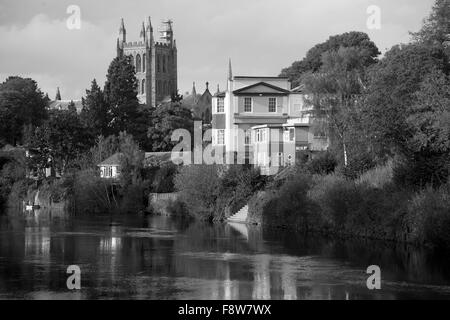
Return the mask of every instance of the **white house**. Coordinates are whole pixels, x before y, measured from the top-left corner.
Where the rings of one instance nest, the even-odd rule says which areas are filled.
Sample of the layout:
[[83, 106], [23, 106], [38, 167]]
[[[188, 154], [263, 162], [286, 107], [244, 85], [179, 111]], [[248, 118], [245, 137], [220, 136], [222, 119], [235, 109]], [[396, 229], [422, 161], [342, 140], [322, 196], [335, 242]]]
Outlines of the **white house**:
[[[262, 168], [269, 167], [281, 167], [294, 164], [304, 157], [313, 157], [317, 153], [327, 150], [329, 141], [326, 135], [316, 133], [313, 124], [315, 120], [311, 115], [312, 108], [305, 103], [306, 94], [301, 86], [293, 89], [288, 78], [264, 76], [260, 77], [248, 76], [233, 76], [230, 64], [226, 91], [216, 93], [213, 98], [212, 105], [212, 141], [213, 147], [218, 153], [222, 153], [227, 164], [237, 163], [247, 162], [252, 163]], [[268, 175], [276, 172], [269, 170]]]
[[100, 177], [106, 179], [117, 179], [120, 177], [121, 167], [121, 158], [124, 155], [120, 153], [116, 153], [99, 164], [97, 165], [100, 169]]

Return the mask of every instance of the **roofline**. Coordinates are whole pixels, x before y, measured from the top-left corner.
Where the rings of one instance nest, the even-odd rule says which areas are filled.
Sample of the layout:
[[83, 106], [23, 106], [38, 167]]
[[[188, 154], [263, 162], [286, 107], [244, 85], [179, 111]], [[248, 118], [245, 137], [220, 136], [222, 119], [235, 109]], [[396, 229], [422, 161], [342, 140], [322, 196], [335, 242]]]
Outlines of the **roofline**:
[[[280, 91], [281, 92], [274, 93], [270, 92], [270, 94], [289, 94], [290, 92], [290, 91], [265, 82], [264, 81], [260, 81], [260, 82], [241, 88], [233, 91], [233, 94], [238, 94], [248, 89], [262, 85], [266, 86], [272, 89]], [[252, 94], [256, 94], [258, 95], [262, 93], [250, 93]]]
[[274, 79], [285, 80], [289, 80], [289, 78], [287, 77], [268, 76], [234, 76], [233, 79]]
[[282, 128], [283, 126], [283, 124], [264, 124], [262, 125], [252, 126], [251, 129], [255, 129], [270, 128]]

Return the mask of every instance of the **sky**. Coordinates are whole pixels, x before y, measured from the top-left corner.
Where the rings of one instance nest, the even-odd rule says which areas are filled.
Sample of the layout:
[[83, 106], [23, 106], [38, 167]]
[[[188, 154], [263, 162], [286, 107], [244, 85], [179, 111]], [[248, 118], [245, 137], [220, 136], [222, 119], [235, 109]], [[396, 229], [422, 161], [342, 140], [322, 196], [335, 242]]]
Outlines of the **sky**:
[[[234, 75], [277, 76], [283, 68], [304, 57], [307, 51], [316, 44], [326, 41], [330, 36], [350, 31], [366, 32], [383, 53], [394, 45], [410, 41], [409, 32], [420, 29], [423, 19], [428, 15], [435, 0], [217, 0], [27, 0], [0, 0], [0, 82], [13, 75], [33, 78], [42, 90], [53, 99], [59, 86], [61, 91], [62, 99], [81, 99], [93, 78], [103, 86], [109, 64], [116, 54], [116, 44], [121, 18], [124, 18], [127, 31], [127, 41], [138, 41], [141, 23], [150, 15], [155, 29], [167, 18], [172, 19], [178, 51], [178, 86], [181, 94], [192, 90], [192, 83], [196, 82], [197, 92], [203, 93], [207, 80], [213, 93], [218, 85], [223, 89], [226, 84], [229, 57], [231, 58]], [[80, 7], [81, 21], [80, 29], [68, 29], [67, 22], [71, 14], [66, 11], [71, 4]], [[373, 5], [380, 7], [380, 29], [368, 29], [367, 24], [370, 14], [366, 10]]]

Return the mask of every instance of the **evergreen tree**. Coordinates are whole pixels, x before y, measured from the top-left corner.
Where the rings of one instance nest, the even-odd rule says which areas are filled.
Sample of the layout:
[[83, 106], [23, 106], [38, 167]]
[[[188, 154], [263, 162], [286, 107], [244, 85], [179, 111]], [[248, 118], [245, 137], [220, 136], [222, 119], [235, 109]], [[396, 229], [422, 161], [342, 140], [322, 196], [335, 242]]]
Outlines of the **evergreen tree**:
[[101, 135], [108, 136], [108, 131], [109, 117], [107, 105], [105, 101], [103, 92], [94, 78], [91, 84], [90, 90], [86, 90], [86, 98], [83, 98], [83, 108], [80, 116], [83, 124], [92, 131], [93, 135], [97, 136]]
[[135, 69], [129, 56], [124, 55], [115, 58], [111, 63], [109, 67], [104, 92], [105, 101], [110, 112], [111, 120], [109, 124], [109, 128], [112, 134], [119, 134], [119, 132], [125, 131], [134, 134], [136, 130], [134, 125], [135, 121], [139, 116], [138, 107], [139, 109], [139, 103], [137, 97], [137, 88], [138, 84], [135, 74]]

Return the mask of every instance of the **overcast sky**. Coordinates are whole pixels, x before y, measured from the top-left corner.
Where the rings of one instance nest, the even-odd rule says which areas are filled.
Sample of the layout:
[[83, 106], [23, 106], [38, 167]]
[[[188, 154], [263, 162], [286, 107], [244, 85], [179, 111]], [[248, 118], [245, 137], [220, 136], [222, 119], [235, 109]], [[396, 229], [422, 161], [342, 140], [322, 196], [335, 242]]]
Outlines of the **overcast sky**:
[[[103, 86], [108, 66], [115, 55], [120, 19], [124, 17], [128, 41], [139, 41], [140, 26], [147, 15], [151, 17], [155, 28], [163, 19], [170, 18], [174, 21], [174, 31], [178, 49], [178, 72], [180, 93], [191, 90], [193, 80], [197, 85], [197, 92], [203, 92], [206, 80], [210, 82], [211, 91], [215, 91], [218, 83], [224, 89], [227, 74], [228, 58], [232, 59], [234, 75], [278, 75], [281, 69], [302, 58], [310, 47], [326, 40], [329, 36], [349, 31], [366, 31], [382, 52], [396, 44], [410, 41], [408, 32], [419, 30], [423, 20], [429, 13], [434, 0], [219, 0], [130, 0], [126, 1], [94, 0], [0, 0], [0, 82], [10, 75], [18, 75], [35, 79], [42, 90], [54, 99], [56, 87], [60, 86], [63, 99], [80, 99], [94, 77]], [[69, 30], [65, 24], [69, 15], [65, 11], [69, 5], [79, 5], [82, 22], [80, 30]], [[369, 15], [365, 12], [371, 4], [381, 7], [381, 30], [368, 30], [366, 24]]]

